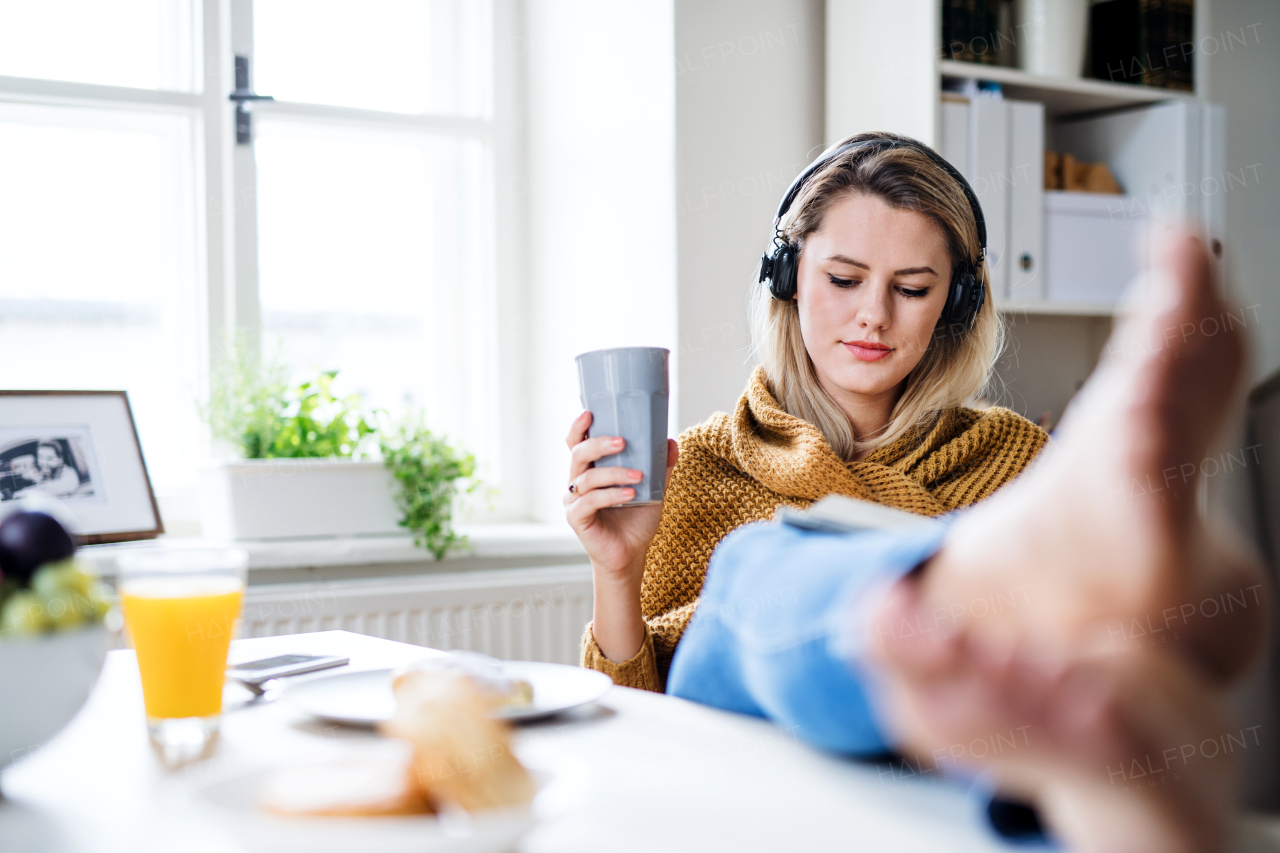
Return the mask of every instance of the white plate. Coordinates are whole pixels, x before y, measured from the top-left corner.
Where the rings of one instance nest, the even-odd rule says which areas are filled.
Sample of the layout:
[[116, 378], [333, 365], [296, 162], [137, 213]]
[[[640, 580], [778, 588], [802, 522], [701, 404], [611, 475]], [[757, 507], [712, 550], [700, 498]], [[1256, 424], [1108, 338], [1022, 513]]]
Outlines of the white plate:
[[[498, 853], [512, 849], [515, 842], [535, 823], [538, 802], [472, 813], [461, 822], [444, 823], [434, 816], [358, 817], [283, 817], [260, 812], [255, 807], [256, 794], [273, 767], [255, 767], [219, 774], [214, 778], [201, 778], [187, 789], [188, 802], [200, 815], [254, 853], [442, 853]], [[550, 779], [538, 779], [544, 791]]]
[[[298, 710], [327, 721], [360, 726], [370, 726], [390, 719], [396, 707], [391, 684], [393, 669], [341, 673], [313, 679], [287, 687], [282, 698]], [[527, 680], [533, 687], [533, 701], [529, 704], [498, 709], [494, 716], [515, 721], [539, 719], [593, 702], [602, 697], [613, 684], [607, 675], [594, 670], [552, 663], [503, 661], [501, 665], [505, 675]]]

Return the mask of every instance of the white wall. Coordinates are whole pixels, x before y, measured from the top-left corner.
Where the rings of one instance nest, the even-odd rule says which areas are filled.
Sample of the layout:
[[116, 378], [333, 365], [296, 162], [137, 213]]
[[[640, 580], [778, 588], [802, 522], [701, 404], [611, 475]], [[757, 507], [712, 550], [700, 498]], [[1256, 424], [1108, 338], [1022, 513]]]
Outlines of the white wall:
[[760, 255], [771, 239], [773, 214], [787, 185], [823, 148], [824, 55], [824, 6], [822, 0], [675, 0], [676, 203], [678, 274], [678, 429], [701, 422], [714, 411], [732, 411], [750, 374], [746, 304]]
[[527, 181], [506, 191], [528, 192], [530, 324], [512, 333], [532, 335], [534, 356], [528, 366], [530, 451], [535, 461], [532, 502], [538, 520], [563, 520], [562, 494], [568, 479], [568, 454], [564, 439], [573, 418], [580, 412], [574, 355], [594, 349], [638, 345], [675, 346], [674, 119], [674, 65], [672, 11], [670, 0], [531, 0], [525, 5], [527, 43], [515, 49], [527, 49]]
[[531, 336], [533, 357], [528, 366], [530, 453], [535, 456], [532, 503], [537, 520], [563, 519], [560, 501], [569, 463], [563, 437], [579, 409], [573, 355], [590, 349], [631, 345], [663, 345], [673, 350], [672, 434], [720, 410], [732, 410], [749, 375], [746, 303], [759, 255], [769, 240], [773, 212], [787, 184], [823, 147], [823, 0], [610, 0], [530, 0], [525, 6], [526, 53], [526, 181], [500, 191], [527, 193], [529, 324], [514, 333]]
[[1202, 5], [1207, 19], [1200, 23], [1197, 61], [1202, 61], [1207, 100], [1227, 107], [1226, 160], [1227, 170], [1245, 178], [1245, 187], [1234, 181], [1232, 190], [1225, 192], [1227, 274], [1237, 298], [1245, 305], [1257, 304], [1258, 327], [1253, 330], [1257, 357], [1254, 366], [1256, 380], [1280, 370], [1280, 241], [1280, 173], [1280, 55], [1280, 4], [1272, 0], [1214, 0]]
[[941, 30], [940, 0], [826, 0], [826, 70], [832, 81], [856, 81], [857, 86], [832, 86], [826, 93], [825, 135], [832, 143], [855, 133], [885, 131], [900, 133], [934, 146], [936, 142], [940, 115], [936, 98], [937, 83], [935, 62]]

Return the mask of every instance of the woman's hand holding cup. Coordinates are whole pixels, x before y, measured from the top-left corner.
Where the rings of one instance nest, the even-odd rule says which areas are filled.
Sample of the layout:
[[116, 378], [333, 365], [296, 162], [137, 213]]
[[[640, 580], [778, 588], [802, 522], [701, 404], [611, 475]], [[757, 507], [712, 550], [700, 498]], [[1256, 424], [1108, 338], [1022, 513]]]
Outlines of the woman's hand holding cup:
[[640, 600], [646, 552], [658, 528], [666, 484], [678, 455], [677, 443], [667, 437], [669, 386], [669, 350], [657, 347], [630, 347], [586, 352], [576, 357], [583, 412], [573, 423], [566, 441], [571, 449], [570, 482], [565, 499], [567, 519], [586, 549], [593, 566], [594, 591], [592, 632], [601, 652], [616, 663], [632, 659], [643, 645], [646, 630]]
[[[635, 485], [642, 479], [643, 471], [622, 467], [590, 467], [593, 463], [607, 456], [618, 454], [625, 446], [625, 439], [609, 436], [587, 437], [592, 418], [590, 411], [584, 411], [572, 424], [567, 440], [572, 453], [569, 473], [571, 490], [564, 497], [567, 519], [588, 553], [599, 580], [638, 586], [646, 551], [657, 529], [661, 514], [661, 504], [615, 508], [634, 499], [636, 495]], [[666, 474], [668, 479], [678, 456], [678, 445], [668, 438]]]

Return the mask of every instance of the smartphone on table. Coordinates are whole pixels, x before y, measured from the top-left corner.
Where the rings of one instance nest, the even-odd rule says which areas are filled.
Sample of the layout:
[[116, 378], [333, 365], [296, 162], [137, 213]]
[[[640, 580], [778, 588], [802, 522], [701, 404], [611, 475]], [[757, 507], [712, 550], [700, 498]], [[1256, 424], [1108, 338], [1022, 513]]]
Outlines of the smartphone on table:
[[259, 685], [273, 679], [306, 673], [349, 664], [349, 658], [337, 656], [319, 655], [289, 654], [227, 666], [226, 676], [242, 683]]

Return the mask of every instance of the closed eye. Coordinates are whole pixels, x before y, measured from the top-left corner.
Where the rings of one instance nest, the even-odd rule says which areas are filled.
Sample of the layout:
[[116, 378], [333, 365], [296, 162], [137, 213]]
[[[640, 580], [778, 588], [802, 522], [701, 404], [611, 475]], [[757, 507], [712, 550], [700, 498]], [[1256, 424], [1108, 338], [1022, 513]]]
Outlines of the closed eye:
[[918, 289], [920, 288], [909, 288], [901, 287], [897, 289], [903, 295], [910, 298], [919, 298], [927, 295], [929, 291], [928, 288]]
[[838, 287], [847, 288], [859, 283], [857, 280], [853, 279], [840, 278], [830, 273], [828, 275], [830, 282]]

